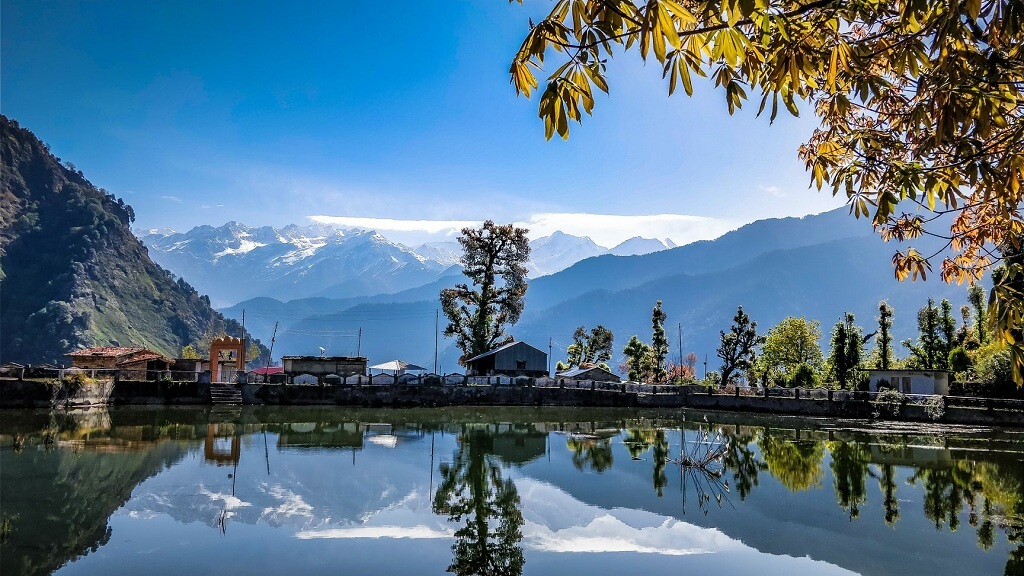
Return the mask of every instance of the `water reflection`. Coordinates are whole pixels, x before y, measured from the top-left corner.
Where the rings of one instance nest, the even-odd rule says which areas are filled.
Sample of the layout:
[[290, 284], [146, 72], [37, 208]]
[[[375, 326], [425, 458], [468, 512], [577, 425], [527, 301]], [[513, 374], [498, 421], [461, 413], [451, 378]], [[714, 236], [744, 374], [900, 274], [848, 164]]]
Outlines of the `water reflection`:
[[[786, 558], [788, 572], [818, 573], [827, 566], [798, 564], [809, 557], [860, 573], [895, 574], [910, 572], [1024, 574], [1024, 433], [954, 429], [924, 433], [845, 429], [818, 422], [760, 420], [761, 425], [685, 420], [679, 417], [582, 410], [377, 411], [333, 409], [247, 409], [224, 413], [195, 410], [104, 410], [61, 415], [10, 411], [0, 423], [1, 574], [48, 574], [71, 562], [83, 573], [108, 573], [113, 565], [93, 553], [103, 548], [124, 562], [131, 545], [112, 537], [112, 526], [158, 517], [219, 530], [226, 543], [233, 542], [229, 522], [246, 528], [235, 538], [251, 538], [255, 526], [303, 541], [368, 542], [399, 540], [428, 556], [443, 544], [447, 560], [428, 569], [411, 560], [391, 567], [400, 572], [446, 571], [460, 575], [521, 574], [528, 563], [540, 574], [573, 571], [545, 554], [574, 558], [596, 551], [630, 555], [630, 566], [639, 570], [661, 557], [727, 554], [729, 558], [757, 557], [744, 566], [753, 567], [770, 558]], [[786, 525], [814, 530], [779, 530]]]
[[523, 518], [520, 508], [521, 502], [515, 483], [502, 475], [502, 470], [494, 455], [494, 435], [488, 428], [464, 427], [458, 438], [458, 446], [451, 463], [440, 464], [441, 480], [433, 499], [433, 511], [460, 526], [454, 533], [456, 541], [452, 546], [454, 558], [447, 570], [460, 576], [520, 575], [523, 569], [524, 557], [521, 546]]

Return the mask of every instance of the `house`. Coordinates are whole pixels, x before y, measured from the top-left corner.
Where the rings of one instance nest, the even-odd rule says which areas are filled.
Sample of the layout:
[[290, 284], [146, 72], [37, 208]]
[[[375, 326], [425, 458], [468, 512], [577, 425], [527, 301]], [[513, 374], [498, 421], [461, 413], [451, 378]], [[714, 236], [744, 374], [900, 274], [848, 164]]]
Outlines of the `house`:
[[593, 365], [586, 365], [562, 372], [556, 374], [556, 378], [561, 378], [575, 380], [610, 382], [621, 382], [621, 378], [617, 375], [599, 366]]
[[367, 357], [330, 357], [308, 356], [282, 356], [282, 362], [283, 373], [287, 376], [289, 382], [294, 382], [297, 376], [302, 381], [316, 379], [317, 384], [324, 384], [324, 377], [344, 378], [357, 375], [367, 375]]
[[131, 380], [157, 380], [157, 372], [170, 370], [175, 361], [157, 352], [141, 347], [108, 346], [89, 348], [66, 354], [71, 360], [73, 367], [85, 370], [95, 370], [120, 371], [120, 379]]
[[878, 392], [880, 387], [883, 389], [887, 387], [908, 394], [934, 395], [938, 394], [945, 395], [949, 394], [949, 372], [941, 370], [868, 370], [869, 382], [869, 391]]
[[468, 376], [485, 376], [496, 375], [538, 377], [548, 376], [547, 362], [547, 353], [523, 342], [512, 341], [487, 352], [471, 358], [465, 361]]

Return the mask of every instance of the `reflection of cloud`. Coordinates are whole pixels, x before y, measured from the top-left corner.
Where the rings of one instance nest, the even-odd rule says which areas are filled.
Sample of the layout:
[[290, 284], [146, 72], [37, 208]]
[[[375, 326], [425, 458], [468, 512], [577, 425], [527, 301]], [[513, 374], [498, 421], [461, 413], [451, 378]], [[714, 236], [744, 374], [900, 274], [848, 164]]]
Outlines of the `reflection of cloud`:
[[453, 537], [455, 531], [441, 529], [423, 525], [416, 525], [412, 526], [358, 526], [330, 529], [301, 531], [295, 534], [298, 539], [316, 539], [320, 538], [329, 539], [382, 538], [430, 539], [449, 538]]
[[221, 508], [224, 520], [233, 518], [237, 509], [251, 506], [251, 503], [246, 502], [233, 495], [225, 493], [217, 493], [210, 491], [200, 484], [199, 489], [199, 494], [208, 497], [210, 501], [214, 503], [221, 502]]
[[300, 517], [313, 518], [313, 507], [304, 501], [302, 497], [294, 492], [280, 485], [275, 485], [268, 488], [266, 492], [280, 502], [276, 507], [265, 507], [260, 518], [267, 518], [273, 523], [280, 523], [284, 518], [295, 517]]
[[525, 547], [548, 552], [628, 552], [673, 555], [703, 554], [723, 552], [752, 551], [749, 547], [715, 529], [704, 528], [650, 512], [626, 509], [607, 510], [580, 502], [554, 486], [527, 478], [516, 480], [523, 503], [525, 523], [523, 531]]
[[367, 442], [377, 445], [389, 448], [396, 448], [398, 441], [398, 437], [394, 435], [376, 435], [372, 436], [368, 436], [366, 439]]
[[[557, 231], [576, 236], [588, 236], [601, 246], [610, 247], [637, 236], [671, 239], [677, 246], [705, 239], [713, 239], [736, 227], [736, 223], [718, 219], [680, 214], [628, 215], [616, 215], [581, 213], [538, 213], [514, 224], [530, 229], [530, 238], [535, 239], [550, 235]], [[423, 242], [457, 235], [463, 227], [477, 226], [483, 221], [449, 220], [424, 220], [314, 215], [309, 218], [316, 223], [375, 230], [385, 233], [419, 234], [416, 239], [403, 241]]]

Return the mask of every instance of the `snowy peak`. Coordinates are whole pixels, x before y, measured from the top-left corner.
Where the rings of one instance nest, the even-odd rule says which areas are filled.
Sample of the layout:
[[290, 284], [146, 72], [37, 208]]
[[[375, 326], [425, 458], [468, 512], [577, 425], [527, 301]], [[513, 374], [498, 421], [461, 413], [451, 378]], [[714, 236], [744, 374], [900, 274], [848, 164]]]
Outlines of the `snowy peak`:
[[579, 237], [557, 231], [550, 236], [539, 238], [530, 242], [531, 250], [531, 257], [527, 267], [532, 277], [542, 276], [563, 270], [584, 259], [604, 254], [606, 250], [592, 241], [589, 237]]
[[652, 238], [645, 238], [637, 236], [623, 242], [609, 250], [608, 253], [619, 256], [630, 256], [647, 254], [671, 248], [678, 246], [669, 239], [664, 241]]

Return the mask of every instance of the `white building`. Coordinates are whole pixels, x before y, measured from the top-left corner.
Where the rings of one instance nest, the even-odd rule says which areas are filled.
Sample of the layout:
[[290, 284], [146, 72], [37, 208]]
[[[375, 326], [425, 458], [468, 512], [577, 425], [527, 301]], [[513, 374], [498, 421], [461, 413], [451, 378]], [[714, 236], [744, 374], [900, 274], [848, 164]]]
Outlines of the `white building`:
[[879, 387], [888, 387], [906, 394], [937, 395], [935, 394], [948, 395], [949, 391], [949, 372], [941, 370], [869, 370], [869, 389], [873, 392], [879, 391]]

